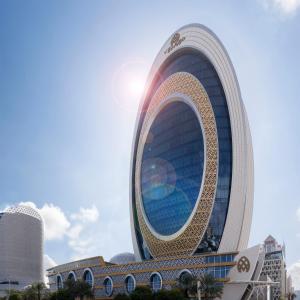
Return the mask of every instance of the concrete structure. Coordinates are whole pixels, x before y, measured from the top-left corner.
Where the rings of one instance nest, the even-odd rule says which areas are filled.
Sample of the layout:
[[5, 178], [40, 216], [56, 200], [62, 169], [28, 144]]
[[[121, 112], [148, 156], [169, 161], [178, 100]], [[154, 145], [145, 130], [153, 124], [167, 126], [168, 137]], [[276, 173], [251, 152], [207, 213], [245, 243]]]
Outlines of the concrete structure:
[[43, 272], [43, 223], [41, 217], [36, 210], [26, 206], [19, 206], [10, 208], [4, 212], [0, 213], [0, 284], [0, 290], [11, 289], [21, 289], [32, 283], [44, 281]]
[[156, 58], [149, 75], [146, 88], [138, 112], [133, 143], [130, 176], [130, 204], [131, 226], [135, 258], [134, 262], [124, 262], [130, 255], [122, 255], [112, 259], [110, 263], [104, 261], [102, 257], [90, 258], [55, 267], [49, 270], [50, 287], [54, 290], [63, 286], [63, 282], [68, 278], [82, 278], [92, 284], [97, 299], [109, 299], [121, 292], [131, 293], [137, 285], [149, 285], [154, 292], [162, 288], [170, 289], [181, 275], [186, 272], [199, 276], [206, 273], [211, 274], [224, 285], [223, 300], [249, 300], [254, 291], [254, 283], [267, 285], [259, 280], [264, 261], [264, 252], [260, 245], [247, 249], [252, 217], [253, 195], [253, 163], [251, 137], [246, 114], [234, 68], [224, 47], [216, 35], [203, 25], [191, 24], [180, 29], [171, 36], [163, 46]]
[[263, 268], [261, 274], [261, 278], [262, 280], [268, 276], [272, 280], [279, 283], [271, 288], [271, 293], [272, 299], [277, 300], [281, 297], [286, 297], [288, 293], [287, 285], [287, 273], [285, 259], [285, 247], [278, 244], [275, 238], [269, 235], [264, 242], [265, 258]]

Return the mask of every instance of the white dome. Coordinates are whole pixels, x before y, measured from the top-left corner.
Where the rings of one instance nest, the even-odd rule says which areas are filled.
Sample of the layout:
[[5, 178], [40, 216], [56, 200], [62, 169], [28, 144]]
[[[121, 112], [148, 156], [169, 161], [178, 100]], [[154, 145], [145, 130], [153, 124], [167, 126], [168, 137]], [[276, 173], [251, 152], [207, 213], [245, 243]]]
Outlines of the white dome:
[[133, 253], [125, 252], [126, 253], [121, 253], [114, 256], [110, 259], [110, 263], [119, 264], [126, 264], [131, 263], [136, 261], [135, 256]]
[[9, 207], [4, 213], [20, 214], [24, 214], [35, 218], [41, 221], [42, 221], [42, 219], [40, 215], [37, 211], [37, 210], [29, 206], [22, 205], [18, 205], [18, 206]]

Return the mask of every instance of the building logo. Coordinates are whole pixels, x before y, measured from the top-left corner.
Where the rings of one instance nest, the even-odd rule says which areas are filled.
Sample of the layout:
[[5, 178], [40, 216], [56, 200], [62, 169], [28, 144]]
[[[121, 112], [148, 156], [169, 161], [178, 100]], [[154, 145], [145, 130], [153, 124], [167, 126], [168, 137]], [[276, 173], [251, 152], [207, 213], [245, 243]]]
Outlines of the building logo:
[[239, 272], [249, 272], [250, 268], [250, 262], [248, 258], [244, 256], [242, 256], [239, 260], [237, 264], [238, 273]]
[[181, 37], [179, 32], [178, 34], [178, 32], [174, 34], [171, 40], [170, 45], [166, 51], [163, 53], [167, 54], [170, 53], [173, 49], [181, 44], [185, 39], [185, 37]]

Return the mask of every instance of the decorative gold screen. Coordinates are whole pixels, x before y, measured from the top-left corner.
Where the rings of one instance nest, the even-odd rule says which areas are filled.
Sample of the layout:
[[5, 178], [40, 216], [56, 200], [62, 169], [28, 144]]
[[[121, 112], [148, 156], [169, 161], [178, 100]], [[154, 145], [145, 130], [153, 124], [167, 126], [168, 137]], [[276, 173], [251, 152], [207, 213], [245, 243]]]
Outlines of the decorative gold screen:
[[[197, 78], [188, 73], [182, 72], [178, 72], [167, 78], [160, 86], [151, 100], [143, 124], [140, 135], [136, 158], [135, 175], [135, 183], [136, 203], [139, 225], [150, 252], [154, 258], [169, 256], [192, 255], [202, 238], [206, 230], [214, 204], [215, 195], [217, 183], [218, 163], [218, 144], [216, 124], [214, 113], [208, 96], [205, 90]], [[202, 123], [203, 134], [205, 149], [205, 158], [204, 175], [202, 190], [200, 197], [200, 201], [197, 201], [194, 215], [183, 231], [172, 239], [162, 239], [151, 230], [147, 224], [146, 216], [143, 212], [141, 190], [141, 169], [142, 157], [144, 146], [150, 125], [153, 120], [158, 107], [168, 98], [176, 94], [183, 94], [193, 102], [200, 116]]]

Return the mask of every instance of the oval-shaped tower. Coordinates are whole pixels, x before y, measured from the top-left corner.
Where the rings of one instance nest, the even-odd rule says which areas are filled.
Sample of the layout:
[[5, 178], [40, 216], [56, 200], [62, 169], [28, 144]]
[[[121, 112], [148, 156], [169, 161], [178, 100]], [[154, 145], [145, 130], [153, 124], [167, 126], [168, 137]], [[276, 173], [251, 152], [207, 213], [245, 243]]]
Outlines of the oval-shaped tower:
[[132, 234], [135, 254], [137, 259], [145, 259], [185, 255], [192, 255], [198, 253], [239, 251], [247, 247], [252, 217], [253, 193], [253, 159], [251, 139], [247, 118], [234, 68], [224, 47], [214, 33], [202, 25], [193, 24], [181, 28], [169, 38], [156, 57], [148, 78], [145, 92], [139, 108], [133, 143], [130, 180], [130, 201]]
[[38, 212], [31, 207], [23, 206], [16, 206], [18, 207], [13, 207], [0, 214], [0, 239], [1, 243], [0, 250], [0, 275], [1, 289], [21, 289], [30, 284], [44, 281], [43, 274], [43, 224], [42, 219]]

